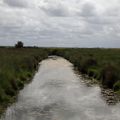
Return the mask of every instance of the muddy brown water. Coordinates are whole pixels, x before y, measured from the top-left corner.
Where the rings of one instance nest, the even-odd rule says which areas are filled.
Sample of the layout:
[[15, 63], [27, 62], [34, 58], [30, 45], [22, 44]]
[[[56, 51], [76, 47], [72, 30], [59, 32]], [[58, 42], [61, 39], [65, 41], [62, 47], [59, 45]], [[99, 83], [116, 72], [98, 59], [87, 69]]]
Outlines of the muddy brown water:
[[81, 76], [80, 78], [74, 71], [71, 63], [64, 59], [59, 57], [54, 57], [45, 60], [40, 63], [41, 64], [39, 69], [32, 81], [29, 85], [26, 85], [24, 89], [20, 92], [18, 96], [18, 100], [12, 106], [8, 108], [6, 112], [1, 119], [2, 120], [120, 120], [120, 104], [117, 104], [113, 106], [108, 106], [101, 96], [101, 92], [100, 87], [96, 85], [91, 87], [87, 87], [83, 81]]

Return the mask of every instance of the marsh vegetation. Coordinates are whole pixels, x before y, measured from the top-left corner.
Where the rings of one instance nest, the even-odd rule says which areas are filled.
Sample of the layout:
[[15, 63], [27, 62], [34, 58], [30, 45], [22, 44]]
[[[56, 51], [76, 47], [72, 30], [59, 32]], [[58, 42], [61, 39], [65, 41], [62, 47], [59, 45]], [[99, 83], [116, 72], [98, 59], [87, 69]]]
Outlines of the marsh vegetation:
[[76, 68], [83, 74], [87, 74], [88, 76], [93, 78], [97, 80], [101, 83], [104, 88], [109, 88], [114, 90], [115, 92], [120, 93], [120, 49], [92, 49], [66, 48], [35, 48], [37, 47], [31, 48], [2, 48], [1, 46], [0, 51], [0, 113], [2, 113], [5, 108], [16, 99], [15, 95], [16, 96], [19, 90], [23, 88], [25, 84], [26, 83], [30, 82], [30, 81], [34, 75], [34, 74], [38, 67], [40, 61], [46, 58], [50, 55], [54, 55], [61, 56], [73, 63]]
[[72, 48], [68, 49], [53, 49], [51, 50], [51, 54], [55, 54], [56, 55], [61, 56], [67, 59], [74, 64], [74, 65], [82, 74], [86, 74], [90, 77], [94, 78], [100, 82], [103, 86], [103, 87], [113, 89], [115, 91], [119, 91], [120, 89], [120, 49], [104, 49], [94, 48], [92, 49], [88, 48], [84, 49], [86, 48], [80, 49], [75, 48]]
[[0, 113], [11, 103], [15, 100], [15, 97], [19, 90], [23, 88], [25, 83], [28, 83], [32, 78], [37, 68], [40, 61], [44, 59], [48, 56], [46, 51], [44, 49], [30, 48], [0, 48]]

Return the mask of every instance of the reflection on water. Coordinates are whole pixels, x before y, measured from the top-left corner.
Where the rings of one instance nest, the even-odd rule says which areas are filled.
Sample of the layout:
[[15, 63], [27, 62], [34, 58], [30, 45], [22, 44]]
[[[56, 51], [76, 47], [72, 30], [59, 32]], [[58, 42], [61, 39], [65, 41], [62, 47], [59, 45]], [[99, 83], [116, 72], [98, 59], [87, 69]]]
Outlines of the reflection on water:
[[66, 60], [62, 58], [52, 58], [52, 57], [48, 59], [41, 62], [41, 64], [40, 68], [38, 72], [35, 76], [32, 82], [23, 89], [20, 93], [18, 97], [18, 101], [10, 107], [9, 107], [4, 116], [1, 120], [120, 120], [120, 105], [118, 104], [114, 106], [108, 106], [102, 98], [101, 99], [100, 92], [100, 88], [97, 86], [91, 87], [87, 87], [80, 77], [77, 76], [72, 69], [72, 64], [70, 63]]

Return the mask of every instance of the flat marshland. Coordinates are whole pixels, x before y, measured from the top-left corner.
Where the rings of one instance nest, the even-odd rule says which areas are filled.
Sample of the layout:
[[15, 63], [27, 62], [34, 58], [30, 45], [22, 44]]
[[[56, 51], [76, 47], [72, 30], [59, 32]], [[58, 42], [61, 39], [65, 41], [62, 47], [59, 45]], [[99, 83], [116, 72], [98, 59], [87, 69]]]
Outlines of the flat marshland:
[[0, 113], [2, 113], [4, 109], [5, 108], [11, 103], [14, 101], [19, 90], [23, 88], [25, 83], [31, 82], [30, 81], [34, 75], [34, 74], [38, 67], [40, 61], [47, 58], [50, 55], [54, 55], [61, 56], [73, 63], [76, 68], [83, 74], [87, 74], [88, 76], [93, 78], [99, 81], [105, 88], [109, 88], [114, 90], [115, 92], [120, 93], [120, 49], [102, 49], [96, 48], [92, 49], [88, 48], [0, 48]]

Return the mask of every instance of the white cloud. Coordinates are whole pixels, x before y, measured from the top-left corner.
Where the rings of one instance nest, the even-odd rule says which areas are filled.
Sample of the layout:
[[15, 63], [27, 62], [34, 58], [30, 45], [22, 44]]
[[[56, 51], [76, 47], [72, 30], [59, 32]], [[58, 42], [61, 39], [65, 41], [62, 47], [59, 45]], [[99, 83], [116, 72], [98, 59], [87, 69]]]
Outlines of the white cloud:
[[2, 44], [6, 45], [6, 43], [10, 44], [14, 44], [15, 41], [22, 40], [27, 44], [36, 45], [50, 45], [58, 46], [62, 45], [67, 46], [94, 47], [100, 46], [111, 47], [120, 47], [119, 41], [120, 37], [120, 22], [119, 24], [120, 18], [120, 14], [119, 16], [120, 8], [120, 1], [118, 0], [0, 0], [0, 44]]

